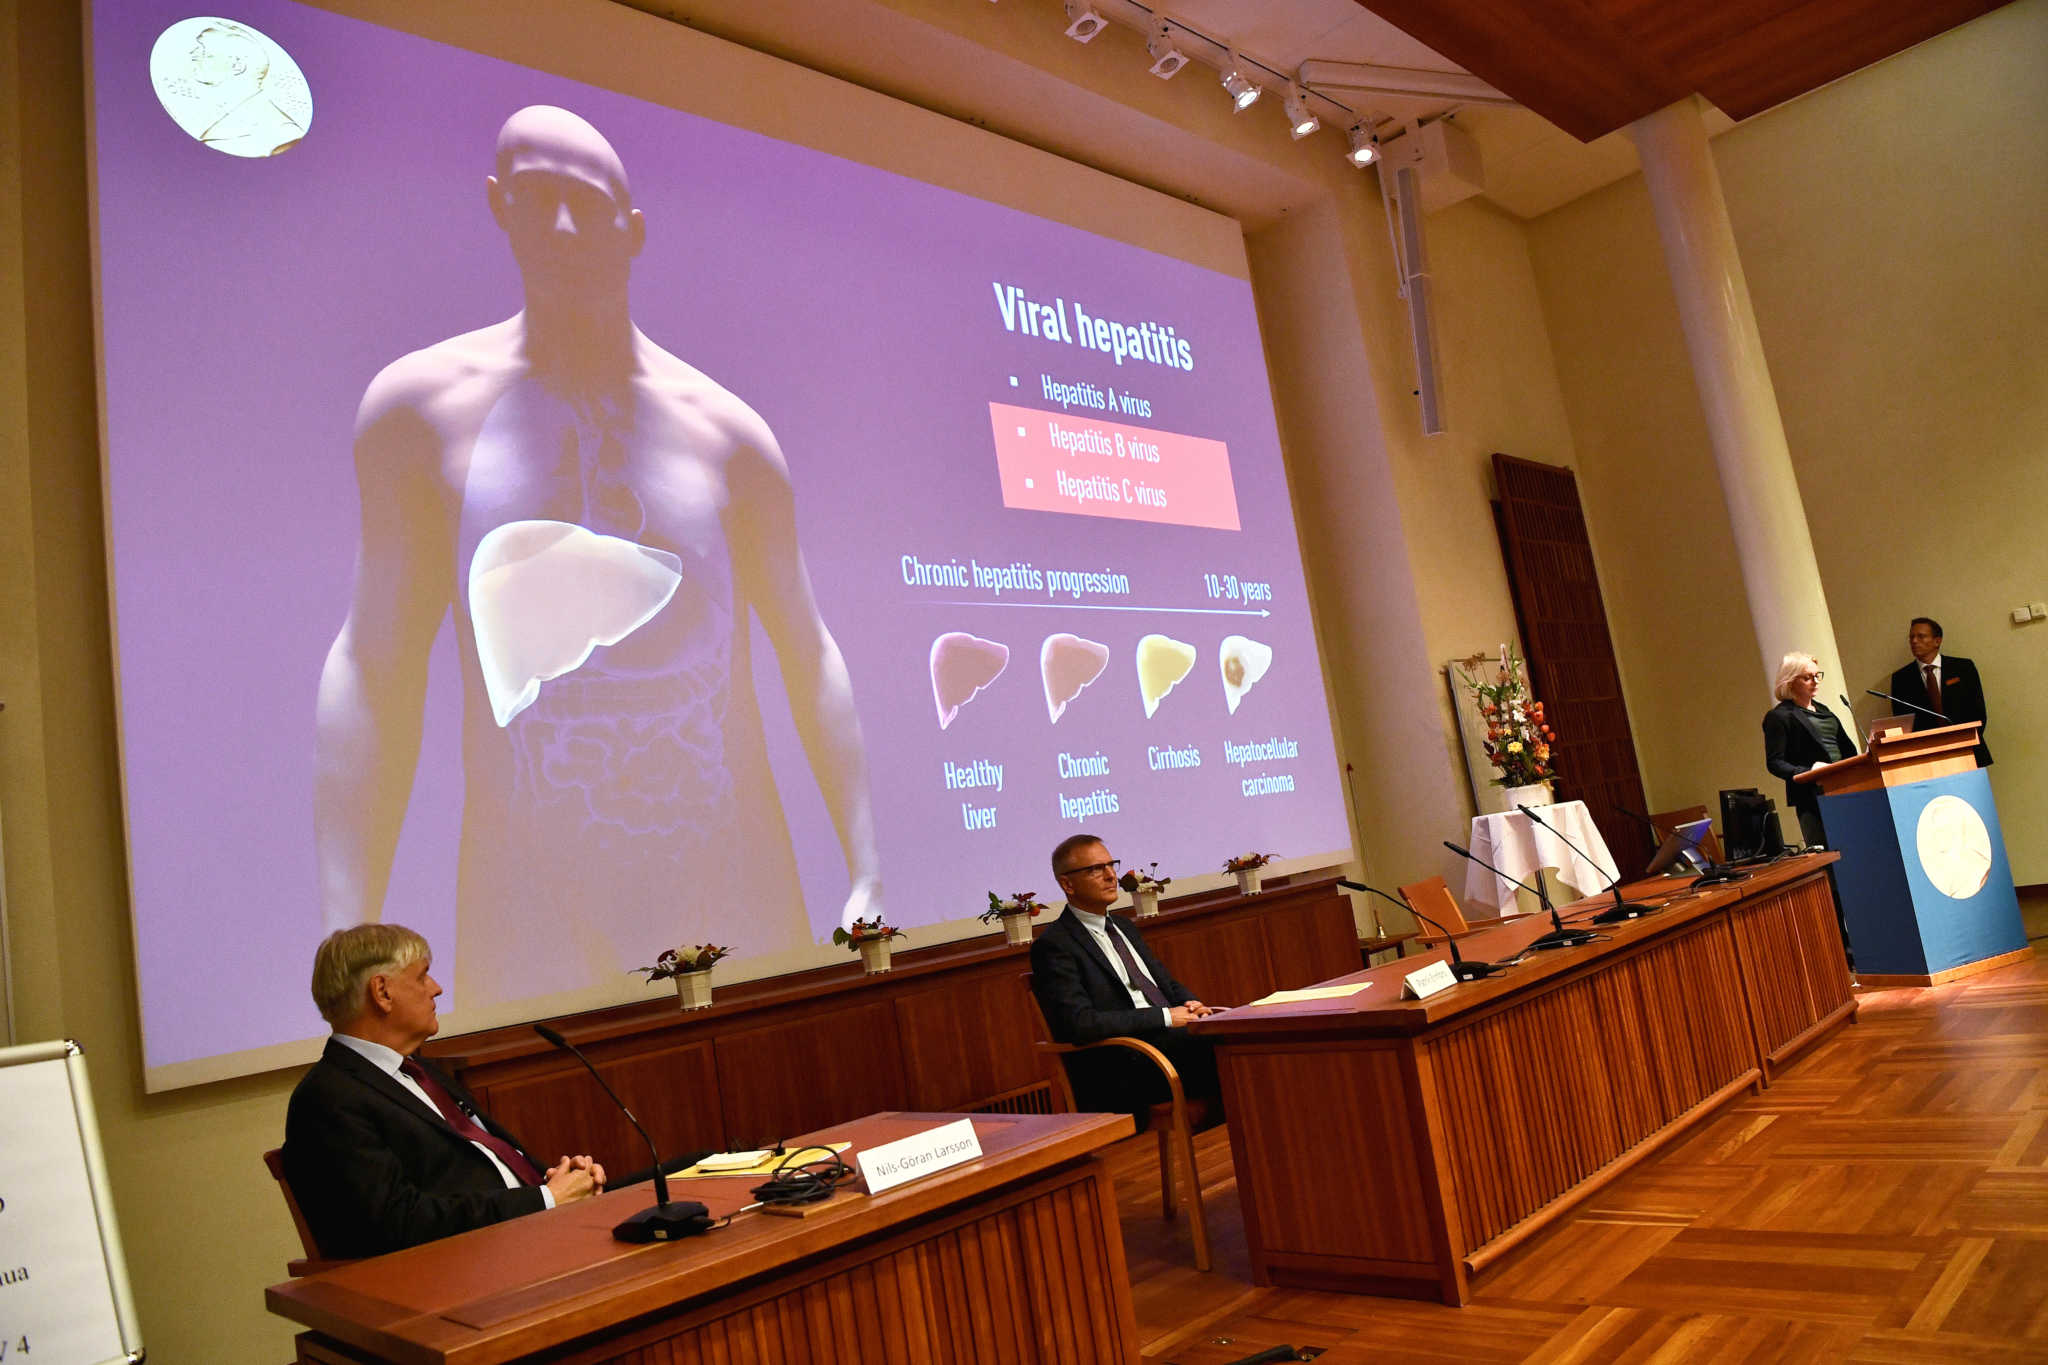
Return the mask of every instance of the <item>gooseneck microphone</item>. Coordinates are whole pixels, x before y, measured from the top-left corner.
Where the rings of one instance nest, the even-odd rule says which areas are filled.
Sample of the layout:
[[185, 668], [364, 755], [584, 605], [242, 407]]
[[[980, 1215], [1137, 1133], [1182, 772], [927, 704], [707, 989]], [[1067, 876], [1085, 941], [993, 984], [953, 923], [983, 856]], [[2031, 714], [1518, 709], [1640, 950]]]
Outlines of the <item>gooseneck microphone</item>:
[[651, 1156], [657, 1204], [631, 1216], [611, 1230], [615, 1240], [632, 1243], [672, 1240], [707, 1231], [713, 1225], [705, 1205], [695, 1201], [670, 1201], [667, 1177], [651, 1136], [581, 1051], [548, 1025], [536, 1023], [533, 1030], [550, 1044], [571, 1054], [579, 1061], [645, 1141]]
[[[1590, 917], [1593, 924], [1614, 923], [1638, 918], [1655, 911], [1658, 907], [1626, 900], [1619, 889], [1621, 882], [1617, 867], [1617, 874], [1605, 890], [1613, 895], [1614, 905]], [[1549, 831], [1597, 872], [1597, 863], [1556, 827], [1551, 825], [1528, 806], [1518, 804], [1516, 809], [1540, 826]]]
[[1543, 909], [1549, 913], [1553, 929], [1527, 945], [1527, 950], [1543, 950], [1580, 945], [1594, 940], [1597, 936], [1592, 930], [1567, 927], [1551, 902], [1540, 880], [1534, 887], [1508, 875], [1463, 847], [1449, 841], [1444, 841], [1444, 847], [1484, 868], [1498, 877], [1537, 896]]
[[1494, 962], [1467, 962], [1462, 956], [1455, 939], [1447, 927], [1416, 909], [1405, 897], [1398, 899], [1362, 883], [1339, 879], [1337, 885], [1348, 890], [1376, 895], [1406, 910], [1416, 918], [1437, 928], [1443, 933], [1450, 955], [1450, 966], [1454, 976], [1460, 981], [1475, 980], [1503, 972], [1509, 964]]
[[1943, 714], [1875, 689], [1866, 689], [1867, 694], [1884, 700], [1940, 722], [1945, 725], [1952, 723], [1948, 717]]

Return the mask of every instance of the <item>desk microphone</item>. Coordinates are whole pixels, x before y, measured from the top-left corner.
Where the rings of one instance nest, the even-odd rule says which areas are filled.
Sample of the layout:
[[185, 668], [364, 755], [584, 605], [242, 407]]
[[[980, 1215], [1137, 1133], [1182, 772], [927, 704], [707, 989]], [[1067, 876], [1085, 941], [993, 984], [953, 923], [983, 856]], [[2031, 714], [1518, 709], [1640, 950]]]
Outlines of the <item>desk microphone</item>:
[[694, 1200], [670, 1201], [667, 1177], [654, 1143], [648, 1133], [584, 1054], [548, 1025], [536, 1023], [533, 1030], [550, 1044], [571, 1054], [584, 1066], [647, 1144], [651, 1157], [657, 1204], [630, 1217], [612, 1228], [612, 1236], [621, 1242], [638, 1243], [672, 1240], [706, 1231], [713, 1225], [705, 1205]]
[[1399, 900], [1365, 884], [1339, 879], [1337, 884], [1344, 889], [1376, 895], [1406, 910], [1416, 918], [1437, 928], [1443, 933], [1450, 953], [1450, 966], [1454, 976], [1461, 981], [1476, 980], [1502, 972], [1508, 964], [1493, 962], [1468, 962], [1463, 959], [1455, 939], [1447, 927], [1416, 909], [1404, 897]]
[[1484, 868], [1498, 877], [1537, 896], [1540, 904], [1551, 918], [1553, 929], [1527, 945], [1527, 950], [1543, 950], [1580, 945], [1594, 940], [1597, 936], [1592, 930], [1568, 928], [1552, 904], [1539, 876], [1538, 884], [1534, 887], [1502, 872], [1464, 848], [1449, 841], [1444, 841], [1444, 847]]
[[[1867, 694], [1887, 701], [1945, 724], [1955, 723], [1943, 714], [1875, 689], [1866, 689]], [[1845, 696], [1842, 700], [1848, 705]]]
[[[1621, 881], [1618, 873], [1605, 890], [1613, 895], [1614, 905], [1590, 917], [1593, 924], [1604, 924], [1636, 919], [1653, 912], [1657, 907], [1626, 900], [1619, 889]], [[1597, 872], [1597, 863], [1557, 828], [1552, 826], [1528, 806], [1517, 804], [1516, 809], [1555, 836]]]

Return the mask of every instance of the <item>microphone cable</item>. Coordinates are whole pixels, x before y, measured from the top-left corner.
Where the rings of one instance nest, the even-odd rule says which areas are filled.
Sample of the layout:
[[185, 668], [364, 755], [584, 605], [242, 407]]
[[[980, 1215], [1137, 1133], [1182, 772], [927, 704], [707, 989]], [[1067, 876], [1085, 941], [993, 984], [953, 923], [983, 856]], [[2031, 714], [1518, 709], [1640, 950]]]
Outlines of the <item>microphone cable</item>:
[[[767, 1180], [749, 1192], [763, 1206], [797, 1206], [825, 1201], [842, 1185], [856, 1176], [857, 1171], [828, 1146], [812, 1145], [791, 1148], [771, 1172]], [[807, 1161], [798, 1160], [812, 1153], [824, 1154]]]

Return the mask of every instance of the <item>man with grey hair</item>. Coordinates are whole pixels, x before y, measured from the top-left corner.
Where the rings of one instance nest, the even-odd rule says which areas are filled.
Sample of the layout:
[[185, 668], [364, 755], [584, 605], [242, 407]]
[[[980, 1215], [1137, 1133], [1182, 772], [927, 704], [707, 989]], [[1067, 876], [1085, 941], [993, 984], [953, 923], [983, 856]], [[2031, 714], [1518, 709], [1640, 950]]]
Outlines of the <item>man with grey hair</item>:
[[415, 1050], [438, 1030], [430, 947], [418, 933], [397, 924], [358, 925], [329, 934], [316, 952], [311, 985], [314, 1002], [333, 1030], [322, 1057], [294, 1089], [288, 1108], [283, 1156], [287, 1179], [323, 1254], [337, 1258], [363, 1257], [396, 1250], [592, 1195], [605, 1187], [604, 1169], [588, 1156], [565, 1156], [544, 1172], [509, 1133], [481, 1113], [461, 1084], [414, 1056]]

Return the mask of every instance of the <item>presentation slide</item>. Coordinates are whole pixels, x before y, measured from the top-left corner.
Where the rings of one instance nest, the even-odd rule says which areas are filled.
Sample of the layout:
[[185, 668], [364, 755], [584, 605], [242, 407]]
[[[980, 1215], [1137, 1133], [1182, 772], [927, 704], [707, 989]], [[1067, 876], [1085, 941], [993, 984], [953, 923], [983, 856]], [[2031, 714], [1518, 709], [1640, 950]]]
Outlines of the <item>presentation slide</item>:
[[680, 942], [732, 945], [725, 980], [845, 961], [829, 936], [855, 916], [887, 918], [913, 948], [975, 932], [989, 890], [1056, 896], [1046, 855], [1068, 833], [1097, 832], [1120, 858], [1189, 879], [1253, 848], [1317, 866], [1349, 857], [1350, 836], [1252, 297], [1246, 281], [1041, 217], [623, 94], [285, 0], [251, 0], [222, 17], [150, 0], [94, 0], [89, 21], [104, 449], [125, 799], [148, 1084], [156, 1089], [301, 1060], [324, 1030], [306, 995], [312, 948], [330, 928], [381, 918], [413, 925], [434, 943], [445, 1033], [648, 997], [633, 969]]

